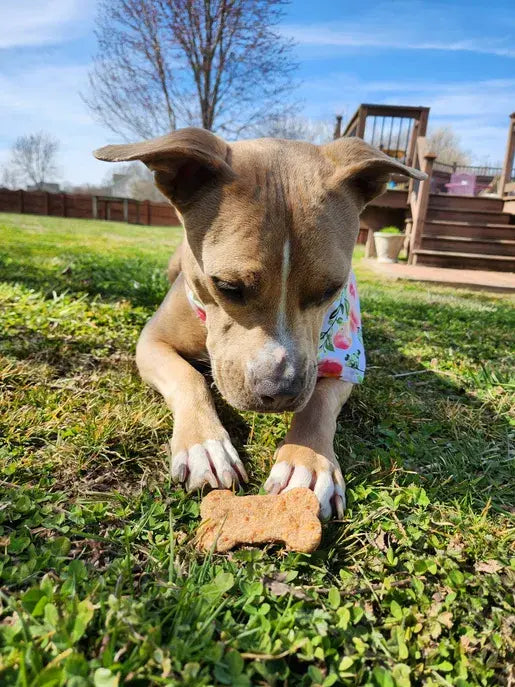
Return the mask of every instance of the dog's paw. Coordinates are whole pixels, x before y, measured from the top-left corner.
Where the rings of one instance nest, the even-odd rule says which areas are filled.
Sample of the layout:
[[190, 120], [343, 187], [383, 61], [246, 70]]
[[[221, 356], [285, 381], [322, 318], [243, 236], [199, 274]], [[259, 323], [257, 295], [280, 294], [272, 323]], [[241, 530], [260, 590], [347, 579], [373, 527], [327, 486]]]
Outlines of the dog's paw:
[[206, 485], [216, 488], [230, 488], [248, 480], [245, 469], [236, 451], [228, 438], [219, 440], [215, 439], [207, 440], [201, 444], [199, 443], [172, 455], [171, 462], [171, 475], [174, 482], [184, 484], [187, 491], [199, 489]]
[[297, 487], [308, 487], [314, 492], [320, 502], [320, 518], [325, 520], [334, 515], [339, 518], [343, 517], [345, 506], [345, 483], [340, 469], [336, 462], [324, 456], [305, 446], [290, 444], [284, 444], [277, 452], [277, 459], [264, 486], [265, 490], [269, 493], [276, 494], [288, 491]]

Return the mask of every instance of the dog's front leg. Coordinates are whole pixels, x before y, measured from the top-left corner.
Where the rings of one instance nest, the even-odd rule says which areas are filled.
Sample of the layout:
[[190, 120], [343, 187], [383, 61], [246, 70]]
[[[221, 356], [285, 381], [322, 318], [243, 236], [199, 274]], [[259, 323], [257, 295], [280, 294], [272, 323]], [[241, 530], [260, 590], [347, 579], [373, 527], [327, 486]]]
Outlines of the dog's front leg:
[[318, 381], [310, 401], [303, 410], [295, 414], [290, 428], [283, 442], [276, 452], [276, 462], [265, 485], [265, 489], [271, 493], [278, 493], [302, 486], [311, 488], [320, 500], [320, 517], [327, 520], [333, 513], [342, 518], [345, 505], [345, 486], [340, 467], [335, 456], [333, 445], [337, 418], [342, 406], [347, 400], [354, 386], [350, 383], [330, 378], [323, 378]]
[[218, 417], [209, 388], [203, 375], [192, 366], [177, 350], [178, 342], [185, 342], [192, 347], [191, 353], [201, 345], [201, 335], [195, 329], [195, 320], [189, 323], [189, 329], [184, 329], [191, 315], [189, 306], [184, 303], [183, 287], [172, 288], [160, 308], [144, 329], [138, 342], [136, 357], [138, 368], [143, 379], [161, 394], [174, 416], [174, 427], [171, 442], [171, 473], [174, 481], [185, 484], [187, 490], [198, 489], [207, 484], [214, 488], [221, 487], [229, 488], [234, 484], [248, 479], [243, 465], [231, 443], [229, 436]]

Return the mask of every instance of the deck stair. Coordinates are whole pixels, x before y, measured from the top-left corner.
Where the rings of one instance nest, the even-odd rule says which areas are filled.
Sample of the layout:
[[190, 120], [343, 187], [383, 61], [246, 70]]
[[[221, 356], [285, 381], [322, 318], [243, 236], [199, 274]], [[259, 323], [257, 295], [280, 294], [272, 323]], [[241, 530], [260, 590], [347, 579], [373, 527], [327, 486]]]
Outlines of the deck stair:
[[495, 197], [430, 194], [421, 239], [418, 246], [414, 251], [413, 262], [417, 264], [439, 267], [515, 272], [515, 215], [503, 212], [503, 200]]

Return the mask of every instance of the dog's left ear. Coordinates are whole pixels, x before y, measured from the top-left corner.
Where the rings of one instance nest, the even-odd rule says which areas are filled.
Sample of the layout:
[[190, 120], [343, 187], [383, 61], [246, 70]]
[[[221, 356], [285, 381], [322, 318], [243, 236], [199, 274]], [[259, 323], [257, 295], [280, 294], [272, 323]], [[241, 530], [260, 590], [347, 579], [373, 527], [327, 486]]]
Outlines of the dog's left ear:
[[227, 143], [207, 130], [193, 127], [188, 127], [154, 139], [131, 144], [109, 145], [94, 151], [95, 157], [102, 160], [114, 162], [139, 160], [145, 163], [155, 174], [155, 183], [180, 211], [185, 210], [198, 199], [202, 190], [210, 184], [231, 180], [235, 176], [229, 164], [230, 149]]
[[425, 173], [405, 165], [390, 157], [378, 149], [371, 146], [361, 139], [356, 137], [343, 137], [321, 147], [322, 153], [336, 165], [337, 169], [332, 181], [336, 186], [344, 183], [357, 192], [358, 197], [364, 206], [374, 198], [384, 192], [389, 175], [393, 173], [402, 174], [422, 181], [428, 177]]

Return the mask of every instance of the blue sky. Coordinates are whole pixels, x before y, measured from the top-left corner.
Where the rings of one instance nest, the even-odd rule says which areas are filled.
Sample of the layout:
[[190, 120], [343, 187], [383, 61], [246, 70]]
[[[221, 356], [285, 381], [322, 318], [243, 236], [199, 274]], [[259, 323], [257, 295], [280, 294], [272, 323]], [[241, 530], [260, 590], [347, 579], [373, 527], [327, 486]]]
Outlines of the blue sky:
[[[333, 122], [336, 112], [348, 117], [361, 102], [371, 102], [429, 106], [431, 126], [452, 125], [477, 162], [499, 163], [503, 157], [509, 114], [515, 110], [515, 13], [512, 0], [481, 1], [477, 0], [399, 0], [350, 2], [346, 0], [293, 0], [280, 30], [296, 41], [295, 57], [299, 64], [300, 95], [305, 116]], [[91, 158], [91, 149], [118, 139], [105, 128], [94, 121], [78, 94], [87, 87], [87, 74], [95, 48], [93, 29], [96, 0], [3, 0], [0, 36], [0, 168], [7, 158], [10, 146], [17, 136], [43, 128], [61, 140], [60, 179], [76, 183], [101, 181], [107, 166]]]

